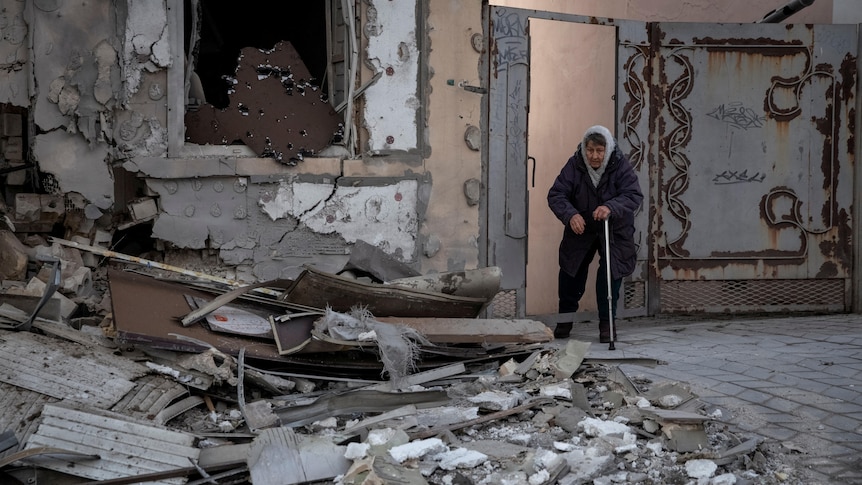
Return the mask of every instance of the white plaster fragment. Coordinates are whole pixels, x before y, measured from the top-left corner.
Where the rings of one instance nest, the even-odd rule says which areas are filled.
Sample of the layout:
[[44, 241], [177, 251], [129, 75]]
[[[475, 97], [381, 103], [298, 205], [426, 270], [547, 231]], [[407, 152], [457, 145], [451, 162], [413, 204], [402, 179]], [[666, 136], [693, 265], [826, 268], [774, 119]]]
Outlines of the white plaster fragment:
[[382, 429], [378, 429], [370, 430], [366, 439], [365, 442], [373, 446], [377, 446], [386, 444], [390, 440], [396, 435], [397, 432], [398, 431], [390, 428], [384, 428]]
[[474, 468], [482, 464], [488, 460], [488, 456], [478, 451], [461, 448], [456, 449], [437, 454], [434, 459], [438, 461], [439, 468], [450, 471], [457, 469], [469, 469]]
[[350, 460], [354, 460], [361, 459], [366, 457], [370, 448], [370, 445], [366, 443], [360, 443], [350, 442], [347, 446], [344, 457]]
[[528, 477], [528, 483], [531, 485], [541, 485], [547, 482], [550, 477], [549, 471], [545, 470], [540, 470], [540, 471]]
[[469, 401], [478, 405], [482, 408], [485, 409], [496, 411], [511, 409], [519, 404], [519, 400], [517, 396], [500, 391], [486, 391], [468, 398]]
[[711, 479], [709, 482], [710, 485], [732, 485], [736, 484], [737, 480], [736, 476], [731, 473], [724, 473], [726, 474], [719, 475]]
[[678, 406], [682, 403], [682, 399], [680, 396], [673, 394], [669, 394], [661, 397], [658, 401], [659, 405], [665, 408], [673, 408]]
[[467, 408], [448, 406], [417, 410], [418, 425], [429, 428], [443, 426], [472, 420], [478, 417], [479, 406], [465, 407]]
[[550, 397], [567, 399], [571, 399], [572, 395], [571, 390], [567, 385], [558, 383], [544, 386], [540, 389], [540, 396], [545, 397]]
[[606, 421], [599, 419], [588, 417], [578, 423], [579, 428], [583, 429], [587, 435], [595, 437], [613, 435], [617, 435], [621, 436], [630, 431], [630, 429], [627, 425], [610, 421]]
[[417, 440], [401, 445], [393, 447], [389, 449], [389, 455], [399, 463], [402, 463], [407, 460], [420, 458], [426, 455], [440, 453], [446, 450], [447, 446], [438, 438], [429, 438], [422, 440]]
[[663, 452], [663, 447], [661, 443], [659, 442], [650, 442], [646, 444], [646, 448], [650, 449], [656, 457], [657, 456], [662, 456]]
[[150, 58], [151, 61], [156, 65], [163, 68], [169, 68], [172, 64], [172, 59], [167, 25], [165, 25], [159, 38], [152, 47], [152, 52]]
[[717, 469], [717, 465], [713, 461], [704, 459], [694, 459], [686, 462], [685, 466], [688, 477], [698, 479], [712, 477]]

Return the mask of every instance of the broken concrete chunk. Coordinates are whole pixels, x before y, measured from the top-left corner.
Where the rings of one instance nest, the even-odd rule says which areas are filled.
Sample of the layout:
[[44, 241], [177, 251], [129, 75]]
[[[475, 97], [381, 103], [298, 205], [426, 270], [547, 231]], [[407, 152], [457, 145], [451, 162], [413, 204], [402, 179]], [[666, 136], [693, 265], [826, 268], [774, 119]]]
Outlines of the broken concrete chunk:
[[128, 203], [127, 207], [128, 207], [129, 214], [133, 221], [139, 222], [149, 220], [155, 218], [158, 214], [158, 209], [155, 198], [149, 197], [145, 198], [136, 199]]
[[565, 348], [558, 353], [553, 364], [555, 370], [554, 377], [561, 380], [571, 377], [575, 373], [582, 363], [590, 347], [590, 343], [574, 340], [569, 340]]
[[26, 276], [28, 257], [26, 248], [11, 231], [5, 230], [0, 230], [0, 279], [22, 281]]
[[15, 195], [14, 206], [15, 221], [28, 222], [33, 222], [39, 220], [41, 212], [41, 199], [39, 194], [27, 193], [20, 193]]
[[717, 465], [710, 460], [702, 459], [694, 459], [686, 462], [685, 466], [688, 477], [698, 479], [706, 479], [712, 477], [717, 469]]
[[477, 405], [482, 409], [494, 411], [508, 410], [515, 407], [520, 403], [520, 399], [518, 396], [500, 391], [486, 391], [474, 396], [468, 398], [469, 401]]
[[594, 418], [586, 417], [579, 423], [579, 427], [589, 436], [596, 437], [613, 436], [622, 437], [625, 433], [629, 433], [631, 430], [626, 424]]

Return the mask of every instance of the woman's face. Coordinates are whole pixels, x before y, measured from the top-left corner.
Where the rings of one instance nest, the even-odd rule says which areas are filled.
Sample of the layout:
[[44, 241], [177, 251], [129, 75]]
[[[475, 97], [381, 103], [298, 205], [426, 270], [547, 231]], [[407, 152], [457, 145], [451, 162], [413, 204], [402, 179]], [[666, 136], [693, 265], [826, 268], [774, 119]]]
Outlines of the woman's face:
[[596, 169], [600, 168], [605, 156], [606, 147], [598, 144], [591, 140], [586, 142], [586, 151], [587, 161], [592, 168]]

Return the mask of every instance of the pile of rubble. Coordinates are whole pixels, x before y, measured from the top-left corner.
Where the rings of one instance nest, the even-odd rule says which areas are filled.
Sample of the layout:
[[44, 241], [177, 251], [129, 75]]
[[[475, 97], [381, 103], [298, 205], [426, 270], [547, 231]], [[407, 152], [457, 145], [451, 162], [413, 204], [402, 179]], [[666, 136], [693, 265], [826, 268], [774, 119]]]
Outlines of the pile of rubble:
[[445, 275], [432, 282], [406, 277], [380, 284], [308, 271], [295, 280], [226, 287], [216, 278], [177, 277], [176, 268], [142, 271], [142, 265], [122, 263], [122, 254], [88, 267], [83, 261], [96, 250], [58, 241], [28, 251], [26, 274], [36, 275], [26, 284], [6, 280], [0, 303], [0, 480], [4, 483], [181, 483], [491, 484], [658, 483], [805, 483], [778, 446], [732, 432], [717, 409], [707, 409], [683, 383], [658, 383], [625, 374], [617, 364], [662, 365], [651, 359], [591, 360], [588, 342], [552, 343], [550, 330], [538, 321], [478, 318], [493, 292], [477, 291], [467, 280], [480, 280], [487, 289], [490, 273]]

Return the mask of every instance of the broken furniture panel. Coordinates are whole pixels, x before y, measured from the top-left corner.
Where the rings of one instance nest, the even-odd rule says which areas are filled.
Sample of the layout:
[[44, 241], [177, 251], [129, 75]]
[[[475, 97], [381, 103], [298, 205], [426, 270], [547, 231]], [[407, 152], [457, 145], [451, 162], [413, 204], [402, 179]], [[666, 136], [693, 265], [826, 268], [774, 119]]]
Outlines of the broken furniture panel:
[[261, 157], [266, 157], [293, 166], [305, 156], [314, 154], [337, 140], [341, 118], [328, 103], [321, 100], [321, 91], [311, 83], [312, 77], [292, 43], [281, 41], [268, 51], [250, 47], [241, 50], [233, 89], [229, 94], [229, 105], [224, 111], [208, 104], [185, 114], [186, 141], [197, 144], [230, 145], [241, 141]]
[[163, 281], [140, 274], [109, 269], [108, 276], [113, 308], [113, 313], [118, 338], [121, 342], [140, 343], [158, 348], [186, 352], [204, 351], [207, 347], [177, 338], [175, 334], [205, 342], [226, 353], [236, 355], [241, 347], [246, 349], [246, 354], [252, 357], [267, 359], [276, 359], [280, 356], [273, 341], [244, 338], [228, 334], [216, 334], [199, 325], [183, 327], [179, 321], [191, 310], [183, 295], [189, 295], [209, 299], [213, 297], [206, 293], [181, 284]]
[[375, 316], [472, 318], [476, 317], [489, 301], [482, 298], [463, 297], [396, 286], [364, 283], [308, 267], [296, 279], [291, 287], [286, 290], [282, 298], [289, 302], [317, 308], [329, 308], [338, 312], [347, 312], [354, 308], [364, 307]]

